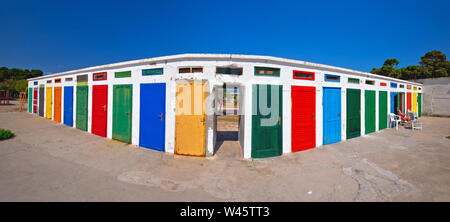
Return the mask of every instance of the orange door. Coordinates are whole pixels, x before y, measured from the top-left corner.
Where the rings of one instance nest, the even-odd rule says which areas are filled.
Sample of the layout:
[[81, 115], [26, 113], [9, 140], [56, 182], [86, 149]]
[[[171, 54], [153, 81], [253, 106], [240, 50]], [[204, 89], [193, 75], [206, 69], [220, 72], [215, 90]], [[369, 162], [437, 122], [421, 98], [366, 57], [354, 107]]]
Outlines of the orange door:
[[412, 108], [411, 101], [411, 93], [409, 92], [407, 92], [407, 111], [412, 111], [411, 106]]
[[61, 96], [62, 87], [55, 87], [54, 90], [54, 121], [59, 122], [61, 122]]
[[206, 121], [205, 103], [206, 95], [206, 86], [205, 82], [183, 82], [177, 83], [176, 100], [175, 133], [175, 154], [198, 156], [205, 156], [205, 143]]

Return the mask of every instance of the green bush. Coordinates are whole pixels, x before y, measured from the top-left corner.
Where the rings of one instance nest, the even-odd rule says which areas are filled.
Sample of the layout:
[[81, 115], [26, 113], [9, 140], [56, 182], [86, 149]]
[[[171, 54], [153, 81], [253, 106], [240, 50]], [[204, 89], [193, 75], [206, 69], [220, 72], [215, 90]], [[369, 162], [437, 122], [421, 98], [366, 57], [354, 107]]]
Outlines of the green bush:
[[10, 138], [14, 136], [14, 135], [10, 130], [0, 129], [0, 140], [5, 140]]

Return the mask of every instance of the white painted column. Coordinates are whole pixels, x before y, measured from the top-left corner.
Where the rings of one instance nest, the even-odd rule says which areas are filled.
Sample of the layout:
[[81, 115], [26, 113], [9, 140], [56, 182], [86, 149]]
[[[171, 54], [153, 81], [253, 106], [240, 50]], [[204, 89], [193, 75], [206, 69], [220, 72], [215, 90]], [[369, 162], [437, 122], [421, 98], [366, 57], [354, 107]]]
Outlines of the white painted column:
[[132, 144], [138, 146], [139, 144], [139, 139], [140, 119], [140, 83], [137, 81], [133, 81], [132, 84], [133, 89], [132, 90], [133, 94], [132, 101], [132, 116], [131, 141]]
[[60, 108], [61, 114], [61, 124], [64, 124], [64, 102], [65, 104], [64, 97], [65, 86], [64, 83], [64, 78], [61, 78], [61, 83], [62, 81], [61, 88], [61, 110]]
[[87, 114], [88, 118], [87, 123], [87, 131], [88, 133], [92, 133], [92, 94], [93, 88], [91, 80], [91, 75], [88, 75], [88, 107]]
[[379, 91], [377, 88], [375, 91], [375, 131], [379, 131]]
[[282, 89], [282, 118], [283, 122], [281, 123], [283, 124], [282, 129], [283, 130], [282, 135], [283, 153], [288, 153], [292, 152], [291, 146], [292, 146], [291, 138], [292, 133], [291, 132], [292, 115], [291, 110], [291, 85], [289, 84], [282, 84], [283, 88]]
[[361, 104], [360, 115], [361, 119], [360, 124], [361, 122], [360, 130], [361, 128], [361, 136], [366, 135], [365, 130], [365, 111], [366, 113], [365, 106], [365, 95], [366, 91], [364, 87], [362, 87], [360, 88], [361, 92], [361, 97], [360, 95]]
[[246, 98], [245, 99], [246, 101], [244, 106], [245, 106], [245, 120], [244, 124], [245, 126], [245, 130], [244, 149], [243, 147], [244, 153], [244, 158], [251, 158], [251, 154], [252, 126], [252, 104], [253, 100], [252, 91], [252, 84], [250, 83], [246, 83], [245, 86], [245, 94]]
[[346, 112], [347, 114], [346, 105], [346, 101], [347, 89], [345, 85], [343, 85], [341, 89], [341, 111], [342, 109], [341, 118], [341, 139], [343, 141], [347, 140], [346, 139], [346, 127], [347, 129], [346, 122]]
[[315, 109], [316, 137], [316, 147], [323, 145], [323, 90], [322, 86], [318, 85], [315, 86], [316, 90], [316, 102]]
[[76, 80], [76, 76], [74, 76], [74, 80], [72, 81], [74, 81], [73, 92], [73, 114], [72, 112], [73, 116], [73, 128], [76, 128], [76, 121], [77, 102], [76, 103], [77, 99], [77, 82], [75, 82]]

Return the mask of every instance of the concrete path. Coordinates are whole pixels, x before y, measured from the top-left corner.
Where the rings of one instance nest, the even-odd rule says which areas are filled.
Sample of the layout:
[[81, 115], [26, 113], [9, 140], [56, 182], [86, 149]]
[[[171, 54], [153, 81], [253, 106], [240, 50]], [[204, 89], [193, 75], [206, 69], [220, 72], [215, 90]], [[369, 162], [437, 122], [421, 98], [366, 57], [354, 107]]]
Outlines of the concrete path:
[[450, 139], [445, 138], [450, 135], [450, 118], [436, 118], [424, 117], [424, 131], [399, 130], [391, 129], [335, 144], [273, 158], [252, 160], [242, 160], [239, 155], [239, 145], [237, 141], [224, 141], [213, 158], [200, 158], [177, 156], [130, 145], [89, 134], [25, 112], [20, 113], [12, 109], [7, 110], [0, 108], [0, 128], [10, 129], [17, 135], [12, 139], [0, 142], [0, 201], [450, 201]]

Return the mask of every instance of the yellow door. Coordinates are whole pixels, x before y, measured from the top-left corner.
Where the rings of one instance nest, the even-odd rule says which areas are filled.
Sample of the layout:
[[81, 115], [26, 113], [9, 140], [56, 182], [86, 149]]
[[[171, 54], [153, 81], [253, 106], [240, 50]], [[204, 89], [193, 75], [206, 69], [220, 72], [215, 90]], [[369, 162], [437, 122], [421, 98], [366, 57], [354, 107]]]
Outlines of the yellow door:
[[46, 118], [51, 119], [52, 117], [52, 87], [47, 87], [46, 90], [46, 99], [45, 97], [46, 105]]
[[417, 93], [413, 93], [413, 112], [416, 113], [417, 113]]
[[206, 121], [205, 102], [207, 93], [206, 92], [206, 82], [183, 82], [177, 83], [176, 100], [175, 133], [175, 154], [198, 156], [205, 156], [205, 143]]

